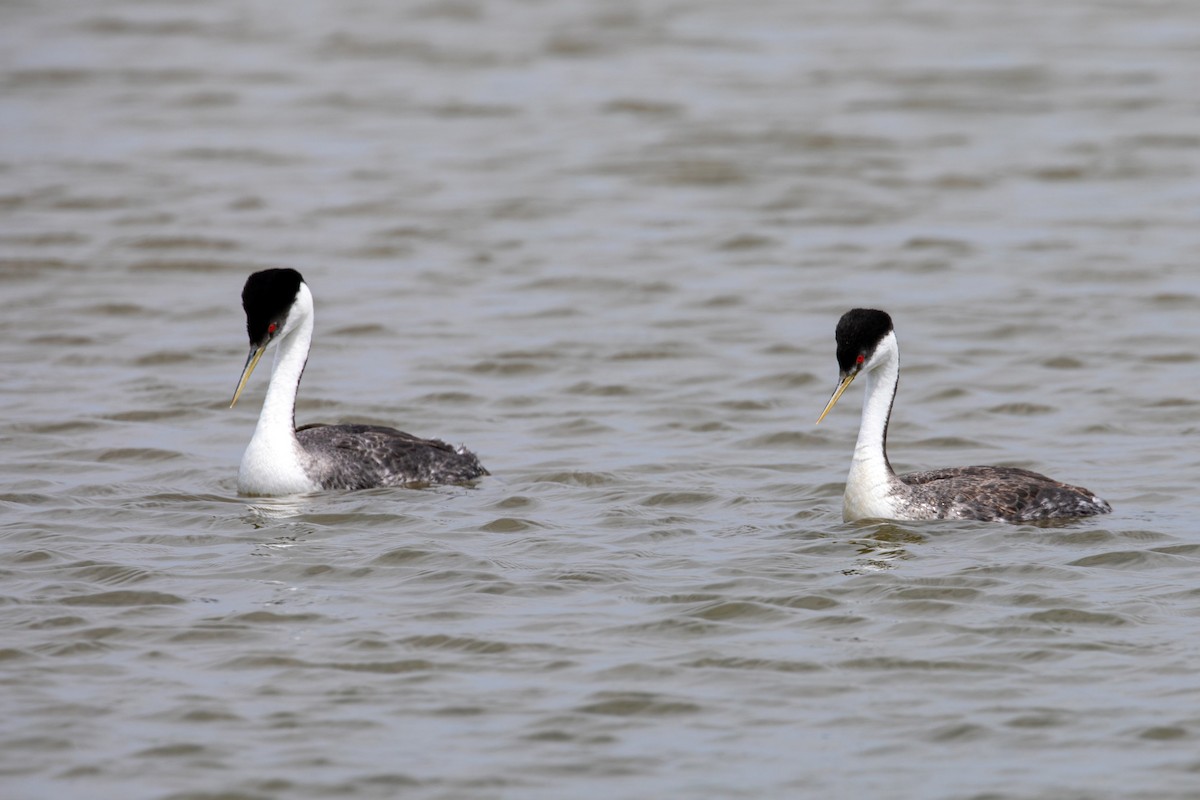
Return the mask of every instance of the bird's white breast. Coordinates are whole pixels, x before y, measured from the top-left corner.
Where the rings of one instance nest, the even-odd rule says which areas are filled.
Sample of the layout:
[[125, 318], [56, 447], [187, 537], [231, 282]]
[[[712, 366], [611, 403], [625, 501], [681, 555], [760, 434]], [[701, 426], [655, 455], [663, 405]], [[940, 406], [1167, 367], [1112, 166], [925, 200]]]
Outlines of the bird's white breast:
[[897, 507], [897, 499], [888, 475], [884, 471], [870, 464], [854, 460], [848, 477], [843, 499], [843, 520], [848, 521], [873, 518], [880, 519], [893, 519], [902, 518]]
[[294, 436], [286, 438], [263, 435], [257, 430], [243, 456], [238, 477], [238, 490], [241, 495], [276, 496], [316, 491], [321, 488], [303, 469], [303, 451]]

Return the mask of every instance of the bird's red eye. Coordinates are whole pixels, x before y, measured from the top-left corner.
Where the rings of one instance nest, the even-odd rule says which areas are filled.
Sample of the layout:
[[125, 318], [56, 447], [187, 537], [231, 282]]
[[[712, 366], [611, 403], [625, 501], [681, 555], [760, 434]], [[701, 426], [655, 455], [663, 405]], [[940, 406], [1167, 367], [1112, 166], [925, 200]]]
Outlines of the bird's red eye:
[[[267, 330], [268, 334], [272, 334], [276, 331], [278, 327], [276, 323], [272, 322], [269, 325]], [[860, 359], [861, 361], [861, 356]]]
[[859, 365], [863, 364], [865, 360], [865, 356], [861, 354], [859, 354], [856, 359], [856, 363]]

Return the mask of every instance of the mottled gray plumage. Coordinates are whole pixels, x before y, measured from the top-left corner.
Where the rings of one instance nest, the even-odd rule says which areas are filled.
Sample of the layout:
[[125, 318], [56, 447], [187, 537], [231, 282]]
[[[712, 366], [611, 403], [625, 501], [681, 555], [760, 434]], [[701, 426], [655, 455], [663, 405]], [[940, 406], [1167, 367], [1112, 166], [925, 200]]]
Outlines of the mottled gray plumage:
[[921, 515], [939, 519], [970, 519], [988, 521], [1029, 522], [1057, 518], [1086, 516], [1111, 512], [1110, 504], [1086, 489], [1057, 481], [1036, 472], [1017, 468], [986, 466], [971, 466], [916, 472], [897, 476], [910, 490], [907, 494], [909, 509], [914, 512], [923, 511]]
[[456, 448], [440, 440], [422, 438], [388, 427], [359, 424], [334, 425], [314, 424], [300, 427], [296, 432], [300, 444], [309, 457], [305, 471], [325, 489], [353, 490], [383, 486], [454, 484], [466, 482], [489, 474], [472, 452], [462, 447]]

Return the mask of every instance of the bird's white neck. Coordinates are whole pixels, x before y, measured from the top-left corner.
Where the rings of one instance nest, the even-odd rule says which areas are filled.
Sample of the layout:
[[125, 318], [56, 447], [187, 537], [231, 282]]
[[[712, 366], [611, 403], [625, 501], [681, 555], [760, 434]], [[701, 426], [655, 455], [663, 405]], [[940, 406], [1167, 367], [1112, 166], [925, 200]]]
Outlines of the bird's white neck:
[[886, 438], [889, 420], [899, 378], [899, 360], [898, 347], [894, 333], [889, 332], [877, 347], [865, 373], [866, 384], [860, 428], [845, 491], [843, 513], [845, 520], [876, 517], [889, 517], [896, 501], [895, 490], [899, 483], [886, 456]]
[[320, 488], [308, 475], [304, 467], [305, 455], [295, 434], [295, 405], [298, 388], [308, 357], [314, 325], [312, 296], [306, 285], [302, 284], [277, 343], [277, 350], [270, 380], [255, 431], [243, 457], [238, 481], [241, 494], [274, 495], [308, 492]]

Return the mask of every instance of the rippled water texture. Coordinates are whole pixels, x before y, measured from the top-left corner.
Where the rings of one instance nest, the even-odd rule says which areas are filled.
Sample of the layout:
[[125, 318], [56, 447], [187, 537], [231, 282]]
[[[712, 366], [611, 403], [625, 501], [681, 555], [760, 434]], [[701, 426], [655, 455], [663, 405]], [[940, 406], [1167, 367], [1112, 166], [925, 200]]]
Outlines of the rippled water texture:
[[[1200, 5], [1190, 2], [600, 2], [215, 2], [11, 0], [0, 5], [0, 352], [3, 366], [0, 485], [0, 794], [5, 798], [1039, 798], [1194, 798], [1200, 790], [1200, 541], [1197, 529], [1200, 268]], [[235, 410], [226, 408], [247, 351], [238, 294], [248, 272], [286, 265], [304, 272], [317, 299], [317, 333], [297, 420], [369, 420], [468, 444], [495, 475], [472, 489], [382, 490], [250, 503], [236, 496], [235, 473], [266, 384], [262, 369]], [[889, 443], [898, 470], [992, 462], [1032, 468], [1093, 489], [1114, 503], [1114, 515], [1061, 526], [841, 523], [840, 494], [857, 429], [858, 386], [815, 428], [836, 379], [832, 334], [838, 315], [855, 305], [885, 307], [895, 318], [905, 366]]]

